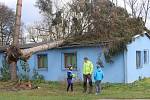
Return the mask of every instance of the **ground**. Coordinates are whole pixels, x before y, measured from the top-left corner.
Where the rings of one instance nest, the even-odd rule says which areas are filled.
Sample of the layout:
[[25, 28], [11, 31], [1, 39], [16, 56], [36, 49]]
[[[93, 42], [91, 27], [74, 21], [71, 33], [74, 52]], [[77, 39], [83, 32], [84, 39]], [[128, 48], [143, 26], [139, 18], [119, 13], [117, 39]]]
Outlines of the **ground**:
[[106, 99], [112, 98], [113, 99], [122, 99], [126, 98], [129, 99], [136, 98], [140, 98], [145, 99], [150, 98], [150, 79], [143, 79], [143, 80], [135, 82], [131, 84], [114, 84], [106, 83], [102, 85], [103, 89], [102, 93], [99, 95], [95, 95], [95, 93], [92, 94], [82, 93], [82, 84], [80, 83], [75, 83], [74, 90], [74, 92], [71, 92], [67, 93], [66, 90], [66, 84], [63, 82], [51, 82], [41, 83], [37, 85], [41, 88], [29, 90], [17, 90], [14, 88], [12, 88], [12, 87], [14, 83], [10, 82], [0, 82], [0, 100], [96, 100], [105, 98]]

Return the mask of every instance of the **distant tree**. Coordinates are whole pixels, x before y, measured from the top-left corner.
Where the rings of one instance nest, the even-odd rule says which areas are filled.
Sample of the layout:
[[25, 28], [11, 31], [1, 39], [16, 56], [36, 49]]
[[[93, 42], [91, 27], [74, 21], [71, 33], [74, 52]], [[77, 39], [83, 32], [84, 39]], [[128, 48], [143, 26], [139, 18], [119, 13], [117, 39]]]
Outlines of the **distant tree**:
[[150, 0], [128, 0], [124, 1], [125, 6], [127, 4], [128, 4], [131, 10], [131, 13], [132, 17], [139, 18], [141, 17], [144, 22], [144, 26], [146, 24], [148, 17], [148, 16], [150, 12]]
[[[51, 38], [46, 40], [55, 40], [64, 39], [64, 37], [67, 37], [66, 29], [64, 27], [66, 26], [66, 22], [68, 21], [62, 19], [65, 19], [67, 17], [67, 13], [65, 12], [66, 8], [64, 10], [64, 7], [61, 8], [57, 3], [59, 2], [60, 4], [61, 0], [58, 1], [59, 0], [54, 0], [57, 2], [53, 2], [52, 4], [52, 0], [37, 0], [36, 4], [36, 8], [37, 6], [40, 10], [41, 15], [42, 14], [44, 18], [43, 23], [46, 25], [44, 25], [45, 27], [41, 29], [37, 28], [43, 33], [44, 32], [45, 34], [49, 34], [49, 36], [47, 37]], [[53, 9], [51, 8], [55, 8], [55, 10]], [[55, 5], [52, 5], [53, 4]]]
[[29, 35], [30, 42], [35, 42], [35, 43], [43, 41], [42, 42], [50, 41], [54, 40], [55, 37], [54, 37], [52, 32], [49, 31], [49, 29], [45, 29], [48, 27], [44, 24], [42, 24], [44, 23], [39, 21], [37, 22], [33, 23], [35, 24], [29, 25], [27, 26], [26, 29], [29, 34], [28, 37]]
[[15, 14], [13, 10], [9, 8], [5, 5], [1, 3], [0, 4], [0, 44], [1, 46], [5, 45], [9, 45], [12, 40], [12, 35], [14, 27], [15, 19]]
[[[50, 37], [54, 37], [52, 38], [55, 39], [54, 34], [52, 32], [52, 20], [54, 16], [53, 12], [52, 11], [52, 1], [50, 0], [37, 0], [36, 3], [36, 5], [34, 5], [40, 9], [40, 13], [43, 15], [44, 19], [41, 23], [43, 23], [45, 24], [42, 24], [42, 26], [39, 24], [38, 25], [36, 24], [38, 23], [34, 24], [34, 28], [40, 32], [41, 33], [50, 34]], [[44, 28], [43, 26], [44, 25]]]
[[144, 17], [143, 15], [144, 19], [144, 24], [146, 24], [148, 17], [150, 13], [150, 0], [142, 0], [143, 7], [142, 5], [144, 12]]

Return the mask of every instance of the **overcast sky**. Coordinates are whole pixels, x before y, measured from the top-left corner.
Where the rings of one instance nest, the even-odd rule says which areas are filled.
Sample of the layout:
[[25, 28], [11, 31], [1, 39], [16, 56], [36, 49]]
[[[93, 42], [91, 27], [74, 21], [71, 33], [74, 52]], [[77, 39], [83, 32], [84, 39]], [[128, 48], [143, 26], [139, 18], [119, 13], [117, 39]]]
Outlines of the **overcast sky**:
[[[23, 1], [22, 10], [22, 18], [21, 18], [24, 23], [26, 24], [33, 23], [35, 21], [39, 20], [41, 17], [39, 13], [38, 7], [37, 9], [34, 5], [35, 5], [35, 1], [37, 0], [21, 0]], [[0, 2], [4, 3], [6, 5], [11, 8], [15, 11], [16, 10], [16, 6], [17, 0], [0, 0]]]
[[[21, 0], [23, 1], [22, 12], [22, 21], [26, 24], [30, 24], [35, 22], [36, 21], [40, 20], [41, 18], [41, 16], [40, 16], [38, 8], [37, 8], [34, 6], [36, 1], [37, 0]], [[16, 10], [16, 6], [17, 0], [0, 0], [0, 2], [4, 3], [6, 5], [11, 8], [15, 11]], [[56, 0], [54, 1], [57, 3], [59, 3], [61, 1], [62, 4], [62, 2], [65, 3], [70, 0]], [[123, 6], [123, 0], [118, 0], [118, 5]], [[150, 17], [147, 24], [147, 25], [150, 29]]]

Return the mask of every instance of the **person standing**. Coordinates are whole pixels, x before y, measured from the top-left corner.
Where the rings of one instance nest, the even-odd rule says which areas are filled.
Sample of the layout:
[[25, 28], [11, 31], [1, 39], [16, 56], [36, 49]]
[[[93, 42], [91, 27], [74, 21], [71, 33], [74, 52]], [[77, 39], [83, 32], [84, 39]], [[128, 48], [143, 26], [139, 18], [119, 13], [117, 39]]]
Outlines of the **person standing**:
[[67, 77], [67, 83], [68, 83], [67, 87], [67, 91], [68, 93], [70, 86], [71, 88], [72, 93], [73, 91], [73, 79], [72, 81], [73, 76], [72, 69], [72, 65], [70, 65], [68, 66]]
[[101, 93], [101, 82], [103, 79], [104, 75], [103, 71], [102, 71], [100, 66], [98, 65], [94, 72], [94, 77], [96, 90], [96, 95], [99, 93]]
[[93, 63], [86, 57], [84, 58], [83, 69], [83, 77], [84, 81], [83, 85], [84, 91], [83, 90], [84, 93], [87, 92], [87, 80], [89, 83], [89, 87], [90, 85], [89, 89], [89, 93], [92, 93], [92, 87], [93, 89], [92, 82], [92, 77], [93, 67]]

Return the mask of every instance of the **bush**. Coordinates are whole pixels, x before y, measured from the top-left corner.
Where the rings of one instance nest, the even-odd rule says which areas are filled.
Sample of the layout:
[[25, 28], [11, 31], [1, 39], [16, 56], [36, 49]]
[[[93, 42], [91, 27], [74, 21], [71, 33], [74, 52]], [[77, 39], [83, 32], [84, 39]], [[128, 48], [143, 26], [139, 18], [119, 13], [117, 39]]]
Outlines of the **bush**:
[[45, 82], [44, 76], [39, 74], [36, 70], [37, 69], [33, 69], [33, 76], [32, 77], [33, 83], [39, 84], [40, 83]]
[[22, 68], [22, 71], [20, 72], [19, 79], [25, 81], [29, 81], [29, 74], [30, 70], [29, 65], [28, 63], [22, 60], [20, 60], [20, 64]]
[[6, 62], [5, 60], [3, 61], [2, 62], [2, 66], [0, 70], [1, 72], [1, 79], [2, 81], [6, 81], [10, 80], [10, 75], [9, 66]]

